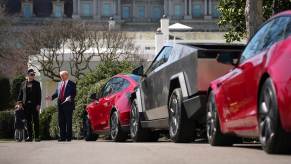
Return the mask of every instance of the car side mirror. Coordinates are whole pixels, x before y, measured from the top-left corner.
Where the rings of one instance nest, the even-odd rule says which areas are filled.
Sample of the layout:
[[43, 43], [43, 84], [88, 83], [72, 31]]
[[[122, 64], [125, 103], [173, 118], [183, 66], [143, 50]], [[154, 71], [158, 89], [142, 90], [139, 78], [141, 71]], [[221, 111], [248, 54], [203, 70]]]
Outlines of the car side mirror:
[[132, 71], [132, 74], [139, 76], [145, 76], [144, 73], [144, 67], [142, 66], [140, 66], [138, 67]]
[[217, 59], [216, 58], [217, 62], [224, 64], [236, 66], [237, 65], [236, 58], [237, 60], [237, 56], [233, 54], [229, 54], [228, 53], [224, 54], [218, 54]]

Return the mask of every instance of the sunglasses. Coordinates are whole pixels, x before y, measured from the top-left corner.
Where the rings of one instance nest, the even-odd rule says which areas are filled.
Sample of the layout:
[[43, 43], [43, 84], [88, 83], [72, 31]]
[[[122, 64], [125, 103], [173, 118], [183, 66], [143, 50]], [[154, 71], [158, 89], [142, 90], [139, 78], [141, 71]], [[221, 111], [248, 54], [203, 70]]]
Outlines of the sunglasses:
[[34, 75], [36, 74], [33, 73], [29, 74], [29, 76], [36, 76]]

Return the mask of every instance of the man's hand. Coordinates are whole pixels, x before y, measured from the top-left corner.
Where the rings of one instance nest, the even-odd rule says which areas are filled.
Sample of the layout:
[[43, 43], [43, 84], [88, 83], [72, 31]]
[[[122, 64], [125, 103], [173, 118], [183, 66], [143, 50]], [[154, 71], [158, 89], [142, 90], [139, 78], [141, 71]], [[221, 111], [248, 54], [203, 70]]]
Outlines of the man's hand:
[[49, 101], [52, 101], [52, 97], [51, 96], [47, 96], [45, 99]]
[[40, 105], [37, 105], [36, 107], [36, 111], [39, 112], [40, 112]]

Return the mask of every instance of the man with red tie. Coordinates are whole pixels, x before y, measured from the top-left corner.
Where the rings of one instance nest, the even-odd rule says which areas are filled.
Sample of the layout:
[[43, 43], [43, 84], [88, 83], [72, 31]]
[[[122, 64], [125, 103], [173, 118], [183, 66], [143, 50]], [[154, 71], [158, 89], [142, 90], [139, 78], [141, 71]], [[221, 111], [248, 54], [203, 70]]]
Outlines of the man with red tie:
[[74, 82], [70, 80], [69, 79], [69, 75], [67, 71], [61, 71], [60, 74], [62, 81], [58, 83], [58, 86], [55, 93], [50, 97], [46, 97], [48, 98], [46, 99], [53, 100], [58, 97], [58, 120], [60, 132], [60, 136], [59, 141], [61, 142], [68, 141], [70, 142], [72, 138], [72, 117], [73, 111], [75, 107], [75, 103], [74, 99], [76, 95], [76, 86]]

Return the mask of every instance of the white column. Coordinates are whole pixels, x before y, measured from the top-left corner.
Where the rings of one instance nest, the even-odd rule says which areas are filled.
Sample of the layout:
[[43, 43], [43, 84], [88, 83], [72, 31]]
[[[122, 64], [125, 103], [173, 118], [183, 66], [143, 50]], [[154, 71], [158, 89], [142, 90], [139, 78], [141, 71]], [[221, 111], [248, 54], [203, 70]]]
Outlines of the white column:
[[162, 48], [165, 42], [163, 34], [161, 31], [157, 31], [155, 35], [155, 55], [159, 54], [158, 53]]
[[193, 17], [192, 16], [192, 0], [189, 0], [189, 14], [188, 12], [189, 16]]
[[207, 1], [209, 0], [204, 0], [204, 16], [207, 16], [208, 14], [208, 8]]
[[[190, 4], [190, 3], [189, 0], [184, 0], [185, 6], [184, 10], [185, 10], [184, 20], [185, 19], [192, 19], [192, 15], [190, 13], [190, 9], [189, 11], [190, 7], [189, 8]], [[189, 3], [187, 3], [188, 1]]]
[[97, 0], [93, 0], [93, 18], [96, 19], [97, 17], [96, 18], [97, 14], [97, 10], [96, 12], [97, 8]]
[[118, 18], [121, 18], [121, 0], [117, 0], [117, 14]]
[[210, 0], [204, 0], [204, 6], [205, 4], [204, 9], [204, 19], [211, 19], [211, 15], [209, 15], [209, 11], [208, 13], [209, 10], [209, 6], [210, 2], [208, 3], [206, 2]]
[[135, 0], [132, 0], [132, 20], [135, 21], [135, 16], [134, 18], [135, 14]]
[[212, 14], [212, 0], [209, 0], [209, 7], [208, 5], [209, 16], [213, 15]]
[[78, 8], [79, 4], [79, 0], [73, 0], [73, 16], [71, 17], [75, 18], [79, 18], [80, 16], [79, 9]]
[[146, 19], [149, 21], [151, 21], [151, 5], [150, 0], [148, 0], [146, 3]]
[[164, 0], [164, 13], [162, 14], [166, 14], [164, 15], [169, 16], [169, 0]]
[[101, 16], [101, 4], [102, 6], [101, 0], [98, 0], [97, 3], [97, 18], [99, 18], [100, 20]]
[[187, 0], [184, 0], [184, 6], [185, 4], [184, 9], [184, 16], [187, 16], [188, 15], [187, 8], [188, 8], [187, 5]]
[[169, 6], [168, 14], [168, 18], [172, 18], [173, 14], [173, 11], [172, 0], [168, 0], [169, 2], [168, 6]]

